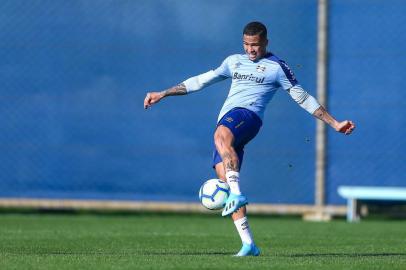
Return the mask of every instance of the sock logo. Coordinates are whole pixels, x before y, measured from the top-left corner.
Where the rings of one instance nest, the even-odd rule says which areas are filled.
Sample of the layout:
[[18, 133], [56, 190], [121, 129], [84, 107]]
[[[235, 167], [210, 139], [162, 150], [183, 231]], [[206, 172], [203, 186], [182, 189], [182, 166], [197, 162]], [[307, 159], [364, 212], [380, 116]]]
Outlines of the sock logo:
[[242, 223], [241, 226], [242, 230], [245, 230], [249, 228], [248, 221], [246, 221]]
[[229, 182], [238, 182], [239, 179], [240, 178], [235, 175], [231, 175], [230, 177], [229, 175]]

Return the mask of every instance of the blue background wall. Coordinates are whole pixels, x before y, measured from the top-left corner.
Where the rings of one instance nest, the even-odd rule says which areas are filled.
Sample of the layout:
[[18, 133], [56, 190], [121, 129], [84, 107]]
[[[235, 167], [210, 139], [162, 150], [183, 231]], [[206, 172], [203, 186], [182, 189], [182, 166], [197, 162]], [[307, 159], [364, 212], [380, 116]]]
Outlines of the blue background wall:
[[[263, 21], [269, 28], [271, 51], [287, 61], [304, 87], [315, 96], [316, 64], [316, 32], [317, 10], [316, 1], [275, 0], [269, 1], [126, 1], [9, 1], [0, 3], [0, 124], [0, 197], [67, 198], [197, 201], [197, 192], [202, 181], [215, 176], [211, 169], [212, 137], [218, 113], [227, 94], [230, 81], [222, 82], [193, 95], [169, 98], [146, 112], [142, 105], [145, 93], [151, 90], [162, 90], [195, 75], [216, 67], [229, 55], [242, 52], [241, 31], [246, 23], [253, 20]], [[343, 203], [336, 195], [336, 186], [343, 184], [378, 184], [405, 185], [402, 179], [405, 163], [405, 129], [404, 92], [401, 88], [400, 78], [405, 69], [404, 35], [402, 30], [404, 9], [402, 1], [376, 2], [370, 6], [362, 5], [363, 1], [331, 1], [331, 27], [329, 101], [331, 112], [340, 119], [353, 118], [359, 126], [355, 135], [348, 138], [329, 130], [328, 203]], [[314, 200], [314, 164], [315, 120], [298, 106], [285, 92], [279, 91], [268, 108], [261, 134], [247, 147], [242, 174], [242, 185], [251, 202], [312, 204]], [[389, 109], [382, 113], [382, 101]]]
[[404, 44], [406, 43], [406, 16], [406, 2], [401, 0], [381, 1], [377, 0], [363, 1], [344, 1], [331, 0], [330, 37], [329, 108], [334, 114], [353, 119], [359, 125], [354, 135], [347, 138], [340, 136], [329, 130], [329, 138], [327, 198], [329, 203], [340, 203], [344, 201], [336, 194], [337, 186], [342, 185], [393, 186], [406, 186], [406, 93], [403, 89], [403, 79], [406, 73], [406, 52]]

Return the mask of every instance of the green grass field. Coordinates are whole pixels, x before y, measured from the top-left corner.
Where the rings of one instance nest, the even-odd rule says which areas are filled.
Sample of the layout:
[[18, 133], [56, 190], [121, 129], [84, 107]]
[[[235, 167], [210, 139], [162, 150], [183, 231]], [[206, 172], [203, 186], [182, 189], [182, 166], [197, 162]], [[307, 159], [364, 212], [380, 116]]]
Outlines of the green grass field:
[[261, 257], [237, 258], [232, 256], [240, 247], [240, 241], [230, 220], [219, 216], [138, 214], [129, 215], [63, 214], [4, 214], [0, 215], [0, 269], [231, 269], [406, 269], [406, 221], [377, 221], [367, 220], [357, 224], [348, 224], [341, 220], [325, 223], [304, 222], [300, 219], [268, 217], [251, 217], [250, 222], [257, 243], [262, 251]]

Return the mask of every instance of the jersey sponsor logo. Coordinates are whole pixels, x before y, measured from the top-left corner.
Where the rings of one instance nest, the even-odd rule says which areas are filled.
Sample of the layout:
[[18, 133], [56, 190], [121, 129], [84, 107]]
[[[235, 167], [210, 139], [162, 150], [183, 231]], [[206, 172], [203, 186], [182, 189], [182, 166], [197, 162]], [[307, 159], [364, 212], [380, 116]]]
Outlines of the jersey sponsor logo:
[[259, 84], [264, 82], [265, 78], [266, 77], [259, 77], [255, 76], [252, 74], [241, 74], [237, 72], [234, 72], [233, 77], [233, 79], [238, 80], [244, 80], [253, 81]]

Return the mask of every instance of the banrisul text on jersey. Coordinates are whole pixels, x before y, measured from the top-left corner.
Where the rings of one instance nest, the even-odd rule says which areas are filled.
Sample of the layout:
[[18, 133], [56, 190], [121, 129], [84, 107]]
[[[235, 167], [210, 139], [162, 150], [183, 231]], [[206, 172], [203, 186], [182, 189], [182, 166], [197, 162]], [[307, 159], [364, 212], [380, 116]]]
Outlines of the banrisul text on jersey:
[[255, 81], [257, 83], [263, 83], [265, 79], [265, 77], [259, 77], [255, 76], [252, 74], [241, 74], [237, 72], [236, 71], [233, 75], [233, 79], [238, 80], [244, 80]]

